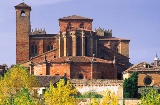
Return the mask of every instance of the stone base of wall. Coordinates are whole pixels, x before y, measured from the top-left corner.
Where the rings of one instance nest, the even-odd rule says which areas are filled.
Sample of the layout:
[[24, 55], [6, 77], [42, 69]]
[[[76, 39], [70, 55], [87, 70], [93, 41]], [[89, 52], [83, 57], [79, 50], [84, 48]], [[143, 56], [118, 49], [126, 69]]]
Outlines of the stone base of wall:
[[[141, 101], [138, 99], [120, 99], [119, 101], [119, 105], [138, 105]], [[90, 104], [92, 100], [93, 99], [88, 98], [82, 99], [78, 98], [80, 99], [76, 99], [79, 101], [78, 105], [90, 105]], [[101, 104], [100, 103], [100, 105], [101, 105]]]
[[138, 105], [141, 101], [138, 99], [133, 99], [135, 98], [131, 99], [130, 98], [128, 99], [120, 99], [119, 102], [120, 105]]

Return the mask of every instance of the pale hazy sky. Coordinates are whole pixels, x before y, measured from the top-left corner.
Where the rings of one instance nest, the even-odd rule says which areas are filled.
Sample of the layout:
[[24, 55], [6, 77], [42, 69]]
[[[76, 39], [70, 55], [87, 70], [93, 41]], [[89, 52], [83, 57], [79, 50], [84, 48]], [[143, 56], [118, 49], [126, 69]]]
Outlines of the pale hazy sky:
[[[93, 29], [100, 27], [106, 29], [112, 29], [113, 36], [121, 38], [129, 39], [131, 40], [130, 45], [130, 62], [134, 64], [140, 63], [140, 62], [144, 61], [149, 63], [153, 62], [156, 52], [159, 57], [160, 55], [160, 49], [159, 45], [160, 35], [160, 0], [24, 0], [26, 4], [30, 5], [32, 7], [31, 16], [31, 25], [32, 29], [39, 28], [45, 28], [48, 33], [58, 33], [59, 31], [58, 19], [62, 17], [73, 15], [78, 15], [93, 19]], [[15, 40], [16, 36], [16, 28], [15, 11], [14, 6], [24, 1], [22, 0], [0, 0], [0, 65], [5, 63], [8, 65], [15, 64], [16, 52], [16, 44]]]

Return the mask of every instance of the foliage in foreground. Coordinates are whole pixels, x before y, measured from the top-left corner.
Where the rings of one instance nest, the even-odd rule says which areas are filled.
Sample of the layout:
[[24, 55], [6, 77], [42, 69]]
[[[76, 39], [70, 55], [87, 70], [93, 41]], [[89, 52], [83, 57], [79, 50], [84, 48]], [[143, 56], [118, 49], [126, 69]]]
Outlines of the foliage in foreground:
[[33, 97], [30, 96], [30, 93], [28, 89], [22, 88], [22, 90], [18, 93], [14, 99], [14, 104], [17, 105], [36, 105], [34, 101]]
[[124, 94], [124, 98], [136, 98], [137, 96], [138, 88], [137, 84], [138, 86], [138, 72], [133, 72], [130, 78], [124, 80], [123, 86]]
[[92, 98], [92, 102], [88, 105], [100, 105], [100, 99], [98, 98]]
[[105, 93], [105, 95], [102, 99], [102, 105], [118, 105], [118, 97], [115, 93], [110, 91], [111, 90], [107, 90]]
[[141, 100], [141, 104], [138, 105], [160, 105], [160, 95], [156, 89], [150, 88], [149, 90], [145, 91], [142, 95]]
[[54, 87], [52, 83], [50, 83], [50, 85], [49, 89], [45, 92], [44, 96], [45, 102], [47, 105], [75, 105], [76, 103], [76, 99], [75, 101], [74, 95], [78, 94], [77, 93], [77, 90], [71, 86], [73, 85], [68, 81], [67, 82], [65, 85], [65, 81], [64, 79], [60, 79], [60, 80], [57, 84], [57, 88]]
[[[30, 90], [35, 86], [35, 87], [37, 86], [37, 82], [35, 77], [32, 75], [30, 75], [27, 69], [28, 68], [23, 67], [19, 65], [15, 65], [14, 67], [10, 69], [7, 73], [5, 73], [4, 77], [0, 77], [0, 104], [4, 105], [4, 104], [8, 103], [12, 103], [15, 97], [17, 101], [18, 99], [17, 93], [18, 94], [22, 94], [20, 93], [22, 88], [24, 88]], [[24, 93], [24, 90], [21, 92]]]

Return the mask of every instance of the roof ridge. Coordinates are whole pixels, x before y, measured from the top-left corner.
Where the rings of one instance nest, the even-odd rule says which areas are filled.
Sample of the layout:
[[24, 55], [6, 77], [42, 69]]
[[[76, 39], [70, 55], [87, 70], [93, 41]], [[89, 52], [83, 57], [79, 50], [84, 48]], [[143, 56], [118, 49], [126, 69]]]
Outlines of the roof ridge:
[[72, 16], [68, 16], [60, 18], [59, 19], [59, 20], [63, 19], [61, 20], [66, 19], [81, 19], [94, 20], [92, 19], [81, 16], [77, 15], [70, 15]]
[[26, 9], [27, 9], [31, 10], [31, 6], [27, 5], [27, 4], [23, 2], [19, 4], [15, 6], [13, 6], [17, 9], [23, 9], [21, 8]]

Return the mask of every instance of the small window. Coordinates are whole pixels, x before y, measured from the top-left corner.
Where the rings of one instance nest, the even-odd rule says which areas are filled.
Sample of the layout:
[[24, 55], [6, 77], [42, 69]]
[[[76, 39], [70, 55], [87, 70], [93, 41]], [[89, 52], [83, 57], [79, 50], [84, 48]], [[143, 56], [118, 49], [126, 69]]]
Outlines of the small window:
[[21, 11], [21, 16], [25, 16], [25, 12], [23, 11]]
[[84, 78], [83, 74], [79, 74], [78, 78], [79, 76], [79, 79], [83, 79]]
[[104, 79], [104, 76], [101, 76], [101, 79]]
[[102, 56], [99, 58], [104, 59], [104, 57]]

